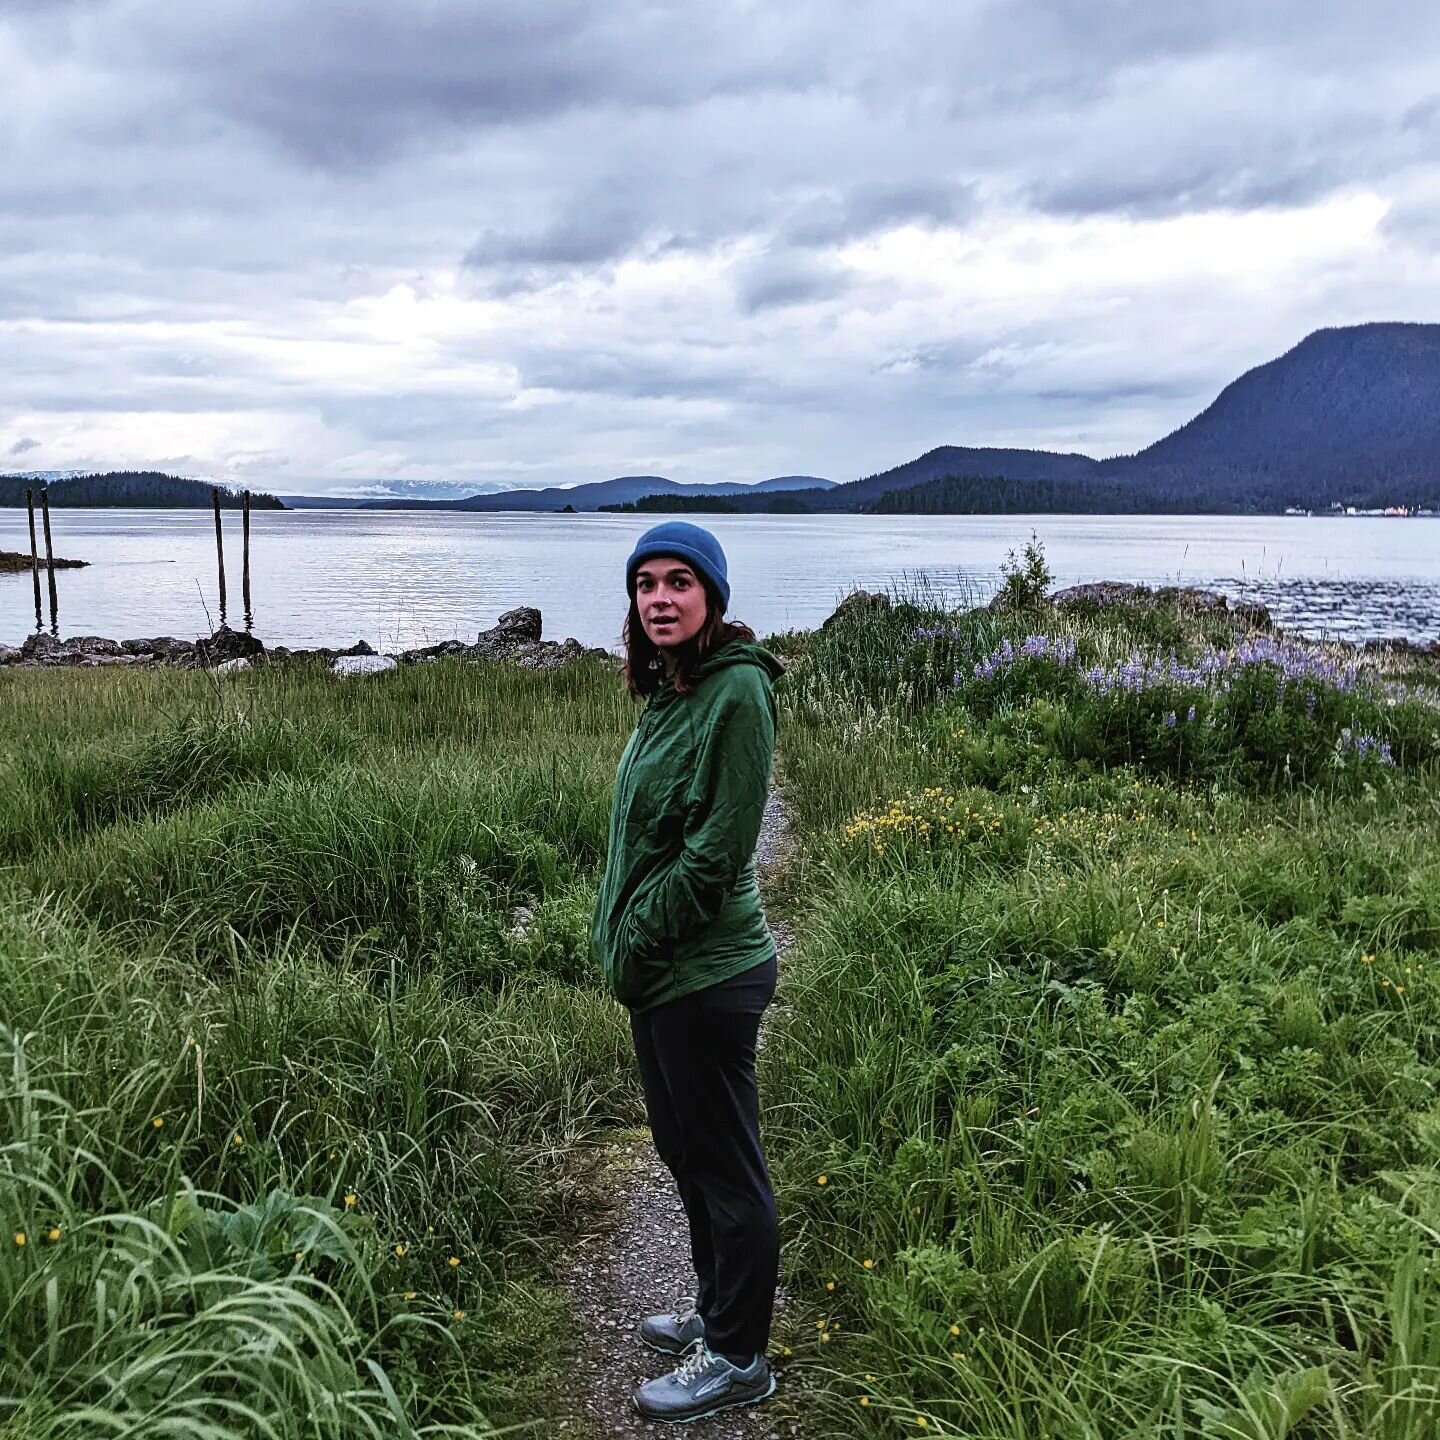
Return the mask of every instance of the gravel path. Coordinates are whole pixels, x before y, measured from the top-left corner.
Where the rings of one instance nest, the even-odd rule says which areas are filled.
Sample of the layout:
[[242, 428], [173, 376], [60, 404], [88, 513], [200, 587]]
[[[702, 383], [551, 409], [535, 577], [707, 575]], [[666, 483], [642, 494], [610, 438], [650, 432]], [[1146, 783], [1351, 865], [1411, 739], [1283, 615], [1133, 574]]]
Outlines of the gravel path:
[[[558, 1423], [557, 1429], [592, 1440], [614, 1435], [682, 1434], [691, 1440], [809, 1440], [809, 1432], [803, 1427], [778, 1343], [770, 1347], [778, 1382], [776, 1394], [761, 1405], [736, 1409], [682, 1428], [643, 1421], [633, 1407], [634, 1388], [679, 1363], [646, 1349], [635, 1332], [643, 1316], [669, 1309], [695, 1290], [685, 1218], [671, 1177], [654, 1152], [647, 1130], [622, 1137], [598, 1159], [604, 1178], [596, 1187], [602, 1210], [593, 1232], [583, 1237], [565, 1259], [563, 1277], [583, 1329], [579, 1352], [571, 1368], [575, 1399], [570, 1416]], [[757, 851], [757, 867], [765, 887], [786, 863], [789, 842], [786, 815], [772, 790]], [[782, 959], [793, 938], [787, 926], [770, 921]], [[777, 1332], [783, 1330], [783, 1290], [777, 1301]]]

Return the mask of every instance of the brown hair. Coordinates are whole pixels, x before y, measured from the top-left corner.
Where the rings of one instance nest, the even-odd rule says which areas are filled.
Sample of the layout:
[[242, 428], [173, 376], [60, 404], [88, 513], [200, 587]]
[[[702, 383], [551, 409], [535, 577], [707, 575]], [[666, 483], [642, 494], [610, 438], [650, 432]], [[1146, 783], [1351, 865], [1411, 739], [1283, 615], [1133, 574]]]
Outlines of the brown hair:
[[[705, 621], [695, 637], [676, 648], [673, 680], [677, 693], [686, 694], [691, 690], [693, 673], [700, 660], [733, 639], [754, 642], [755, 633], [743, 623], [725, 621], [720, 600], [709, 583], [700, 576], [708, 602]], [[643, 699], [654, 693], [665, 680], [665, 670], [659, 649], [645, 632], [639, 613], [637, 602], [633, 594], [623, 631], [625, 654], [623, 674], [626, 687], [632, 698]]]

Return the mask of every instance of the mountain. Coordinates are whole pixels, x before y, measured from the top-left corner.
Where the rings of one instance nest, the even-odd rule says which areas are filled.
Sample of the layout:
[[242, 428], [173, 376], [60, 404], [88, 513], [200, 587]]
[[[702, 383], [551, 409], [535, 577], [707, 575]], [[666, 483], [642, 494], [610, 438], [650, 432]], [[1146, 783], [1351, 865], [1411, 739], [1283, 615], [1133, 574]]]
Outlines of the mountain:
[[1171, 434], [1132, 456], [1104, 462], [1100, 470], [1108, 477], [1158, 488], [1196, 487], [1210, 505], [1262, 497], [1272, 505], [1401, 504], [1423, 496], [1432, 504], [1440, 500], [1440, 324], [1375, 323], [1316, 331], [1280, 357], [1250, 370], [1226, 387], [1209, 407]]
[[815, 495], [793, 492], [790, 499], [810, 510], [879, 510], [888, 513], [1273, 513], [1292, 506], [1320, 510], [1334, 506], [1440, 508], [1440, 324], [1376, 323], [1316, 331], [1282, 356], [1244, 373], [1192, 420], [1135, 455], [1097, 461], [1083, 455], [1012, 449], [941, 447], [896, 468]]
[[279, 497], [288, 507], [299, 509], [326, 508], [355, 508], [381, 501], [396, 500], [409, 501], [413, 500], [451, 502], [480, 494], [494, 494], [513, 487], [499, 482], [479, 482], [462, 480], [434, 481], [391, 479], [344, 482], [347, 492], [331, 494], [297, 494], [281, 493]]
[[594, 511], [605, 505], [631, 503], [649, 495], [697, 496], [740, 495], [787, 490], [800, 486], [819, 489], [835, 486], [835, 481], [803, 476], [777, 477], [751, 485], [739, 482], [721, 482], [713, 484], [682, 484], [660, 476], [623, 476], [604, 481], [584, 483], [569, 487], [550, 487], [539, 490], [510, 490], [493, 494], [477, 494], [458, 501], [370, 501], [364, 508], [402, 509], [433, 508], [484, 511], [556, 511], [568, 506], [577, 511]]
[[[48, 500], [51, 507], [88, 508], [210, 508], [213, 485], [208, 481], [183, 478], [157, 472], [121, 472], [83, 475], [47, 484]], [[37, 489], [44, 482], [34, 475], [0, 475], [0, 507], [24, 506], [26, 488]], [[284, 509], [282, 503], [270, 494], [251, 492], [251, 506], [257, 509]], [[242, 492], [220, 485], [221, 508], [241, 508]]]

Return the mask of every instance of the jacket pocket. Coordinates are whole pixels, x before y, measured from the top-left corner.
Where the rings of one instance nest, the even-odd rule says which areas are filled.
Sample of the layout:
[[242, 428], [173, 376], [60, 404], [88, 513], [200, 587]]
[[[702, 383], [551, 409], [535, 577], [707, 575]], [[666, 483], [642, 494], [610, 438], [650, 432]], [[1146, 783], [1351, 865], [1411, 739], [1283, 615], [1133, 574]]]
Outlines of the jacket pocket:
[[668, 976], [673, 964], [673, 945], [653, 939], [636, 920], [632, 912], [627, 911], [622, 919], [617, 936], [612, 988], [615, 997], [620, 1003], [631, 1006], [641, 1002]]

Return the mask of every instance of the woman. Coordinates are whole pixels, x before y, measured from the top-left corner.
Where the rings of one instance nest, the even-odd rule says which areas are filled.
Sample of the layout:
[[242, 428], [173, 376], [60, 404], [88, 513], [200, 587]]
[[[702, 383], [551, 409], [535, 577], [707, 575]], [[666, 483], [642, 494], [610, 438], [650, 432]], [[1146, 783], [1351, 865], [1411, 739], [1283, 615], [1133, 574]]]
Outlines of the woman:
[[626, 684], [646, 705], [618, 765], [606, 862], [592, 934], [608, 987], [627, 1006], [655, 1148], [675, 1179], [687, 1216], [698, 1287], [694, 1306], [644, 1320], [640, 1337], [657, 1350], [687, 1357], [676, 1371], [639, 1387], [634, 1402], [646, 1417], [680, 1422], [766, 1398], [775, 1386], [765, 1355], [778, 1268], [778, 1240], [774, 1202], [759, 1136], [754, 1054], [761, 1015], [775, 992], [776, 950], [762, 912], [754, 863], [772, 760], [775, 726], [772, 685], [784, 669], [745, 626], [724, 621], [730, 594], [725, 556], [713, 534], [687, 522], [666, 522], [646, 531], [627, 561]]

